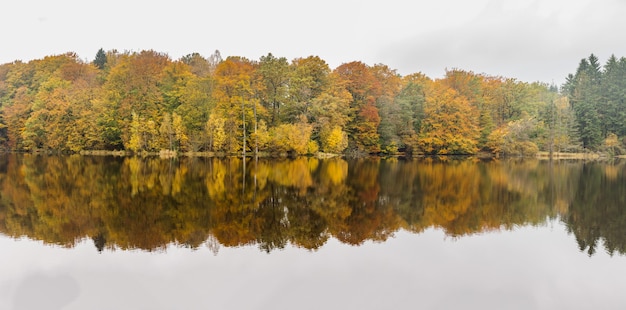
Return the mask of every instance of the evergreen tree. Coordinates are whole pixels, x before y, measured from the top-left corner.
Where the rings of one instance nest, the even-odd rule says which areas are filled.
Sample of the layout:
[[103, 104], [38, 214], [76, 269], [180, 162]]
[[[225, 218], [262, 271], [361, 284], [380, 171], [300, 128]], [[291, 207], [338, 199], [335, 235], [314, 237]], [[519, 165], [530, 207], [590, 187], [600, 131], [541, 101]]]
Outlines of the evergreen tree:
[[97, 53], [93, 62], [95, 66], [99, 69], [103, 70], [107, 62], [107, 57], [105, 51], [101, 48], [100, 48]]
[[601, 91], [603, 95], [601, 106], [604, 116], [602, 123], [602, 130], [603, 136], [614, 133], [620, 136], [626, 135], [626, 59], [622, 58], [618, 60], [613, 54], [608, 60], [604, 67]]
[[572, 80], [568, 79], [568, 83], [569, 98], [576, 116], [579, 133], [583, 148], [588, 149], [594, 149], [598, 147], [602, 140], [602, 123], [600, 112], [598, 110], [601, 98], [600, 93], [601, 72], [597, 57], [593, 54], [587, 59], [582, 59]]

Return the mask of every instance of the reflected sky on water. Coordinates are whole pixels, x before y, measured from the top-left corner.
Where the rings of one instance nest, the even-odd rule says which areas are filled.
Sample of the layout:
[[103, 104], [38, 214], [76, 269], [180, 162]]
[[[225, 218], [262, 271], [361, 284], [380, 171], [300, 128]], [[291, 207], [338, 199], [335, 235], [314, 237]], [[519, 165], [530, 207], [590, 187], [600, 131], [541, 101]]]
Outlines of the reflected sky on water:
[[609, 256], [605, 251], [590, 257], [579, 252], [575, 242], [557, 220], [540, 227], [522, 227], [509, 231], [498, 231], [457, 238], [448, 237], [439, 229], [429, 229], [420, 234], [401, 231], [384, 243], [368, 242], [360, 246], [347, 245], [332, 239], [316, 251], [289, 247], [268, 254], [253, 246], [221, 248], [217, 256], [210, 248], [203, 246], [195, 250], [173, 246], [158, 252], [109, 250], [98, 253], [89, 239], [70, 249], [52, 246], [42, 246], [40, 242], [0, 238], [0, 247], [3, 251], [0, 267], [0, 309], [225, 309], [457, 309], [622, 309], [626, 304], [626, 277], [626, 256]]

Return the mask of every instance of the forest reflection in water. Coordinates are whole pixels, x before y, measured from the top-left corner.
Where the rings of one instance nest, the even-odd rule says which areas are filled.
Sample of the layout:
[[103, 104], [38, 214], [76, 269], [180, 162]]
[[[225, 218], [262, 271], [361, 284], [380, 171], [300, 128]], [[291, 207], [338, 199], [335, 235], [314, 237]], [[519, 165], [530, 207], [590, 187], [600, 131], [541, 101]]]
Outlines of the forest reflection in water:
[[473, 159], [386, 159], [370, 158], [357, 160], [304, 158], [287, 159], [197, 158], [166, 159], [129, 157], [48, 156], [25, 154], [7, 154], [0, 156], [0, 233], [12, 237], [25, 237], [70, 248], [86, 238], [91, 238], [97, 248], [157, 250], [173, 245], [195, 248], [205, 245], [212, 248], [254, 245], [267, 252], [290, 245], [308, 249], [319, 249], [332, 237], [343, 243], [357, 245], [369, 240], [384, 241], [400, 230], [419, 233], [431, 227], [438, 228], [453, 237], [530, 225], [542, 225], [551, 220], [561, 220], [582, 251], [590, 255], [603, 248], [610, 254], [626, 254], [626, 165], [618, 160], [608, 163], [573, 161], [508, 160], [484, 161]]

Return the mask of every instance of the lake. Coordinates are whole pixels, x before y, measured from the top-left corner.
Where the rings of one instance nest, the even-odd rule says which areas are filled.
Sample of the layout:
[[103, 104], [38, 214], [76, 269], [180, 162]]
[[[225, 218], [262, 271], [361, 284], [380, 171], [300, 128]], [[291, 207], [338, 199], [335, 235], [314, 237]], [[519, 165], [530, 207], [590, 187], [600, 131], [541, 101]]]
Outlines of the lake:
[[47, 156], [27, 154], [0, 154], [0, 309], [461, 309], [626, 309], [626, 268], [626, 162], [617, 160], [604, 162], [527, 160], [427, 159], [297, 159], [187, 158], [173, 159], [91, 156]]

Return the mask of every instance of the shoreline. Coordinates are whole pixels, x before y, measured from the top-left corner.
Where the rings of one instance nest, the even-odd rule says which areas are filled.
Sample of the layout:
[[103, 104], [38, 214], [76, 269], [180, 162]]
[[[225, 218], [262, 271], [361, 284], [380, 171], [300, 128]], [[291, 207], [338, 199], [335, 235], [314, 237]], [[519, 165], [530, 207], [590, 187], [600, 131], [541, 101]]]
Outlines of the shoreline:
[[[182, 157], [200, 157], [211, 158], [240, 157], [244, 154], [238, 153], [212, 152], [179, 152], [168, 150], [163, 150], [156, 152], [141, 152], [135, 153], [130, 151], [118, 150], [84, 150], [77, 152], [60, 152], [40, 150], [28, 151], [0, 150], [0, 152], [7, 153], [15, 153], [45, 155], [70, 155], [95, 156], [132, 157], [132, 156], [143, 157], [175, 158]], [[611, 156], [605, 153], [578, 153], [554, 152], [550, 158], [549, 152], [543, 151], [531, 156], [505, 156], [481, 152], [476, 154], [460, 155], [433, 155], [433, 157], [462, 157], [484, 159], [528, 159], [535, 158], [541, 160], [595, 160], [626, 159], [626, 155], [619, 155]], [[256, 156], [253, 152], [249, 152], [244, 156], [248, 157], [269, 158], [282, 158], [311, 157], [322, 159], [340, 157], [344, 158], [349, 156], [345, 154], [340, 154], [319, 152], [315, 154], [301, 155], [296, 155], [284, 152], [280, 153], [259, 152]], [[430, 157], [429, 155], [419, 154], [408, 155], [403, 153], [392, 155], [369, 155], [357, 156], [363, 158], [369, 158], [373, 157], [384, 158], [419, 158]]]

